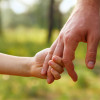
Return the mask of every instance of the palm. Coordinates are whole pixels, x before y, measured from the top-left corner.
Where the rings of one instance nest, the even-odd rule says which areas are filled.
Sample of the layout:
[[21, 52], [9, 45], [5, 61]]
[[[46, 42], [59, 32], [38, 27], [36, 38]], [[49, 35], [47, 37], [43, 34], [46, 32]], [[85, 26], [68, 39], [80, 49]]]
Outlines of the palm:
[[[33, 77], [34, 75], [34, 77], [43, 78], [43, 79], [47, 77], [46, 76], [42, 76], [41, 73], [41, 72], [45, 58], [49, 50], [50, 49], [45, 49], [41, 51], [36, 54], [34, 58], [34, 64], [32, 65], [32, 69], [31, 73], [34, 73]], [[33, 66], [34, 65], [36, 66]], [[35, 69], [35, 70], [34, 71], [34, 69]]]

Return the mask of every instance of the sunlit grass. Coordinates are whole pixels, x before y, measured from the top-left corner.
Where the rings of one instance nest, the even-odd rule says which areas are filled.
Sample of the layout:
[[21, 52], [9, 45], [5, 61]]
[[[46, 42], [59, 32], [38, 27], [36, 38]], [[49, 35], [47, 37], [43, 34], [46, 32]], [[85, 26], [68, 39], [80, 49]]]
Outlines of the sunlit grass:
[[[46, 82], [46, 80], [43, 80], [35, 78], [30, 78], [10, 76], [1, 75], [0, 78], [0, 100], [99, 100], [100, 98], [100, 62], [99, 64], [100, 56], [100, 52], [98, 52], [97, 61], [97, 63], [96, 67], [93, 71], [86, 68], [85, 62], [86, 50], [86, 44], [82, 43], [80, 43], [77, 49], [76, 54], [76, 60], [74, 61], [75, 65], [75, 69], [78, 74], [79, 78], [78, 82], [74, 83], [68, 75], [66, 71], [65, 72], [60, 80], [54, 82], [53, 84], [49, 85]], [[36, 52], [37, 52], [45, 48], [50, 47], [50, 44], [47, 43], [47, 31], [43, 29], [29, 29], [19, 28], [15, 30], [5, 30], [4, 36], [2, 37], [0, 37], [0, 52], [18, 56], [34, 56]], [[52, 41], [54, 41], [58, 35], [59, 32], [57, 30], [53, 32]], [[99, 47], [98, 51], [100, 50], [100, 48]]]

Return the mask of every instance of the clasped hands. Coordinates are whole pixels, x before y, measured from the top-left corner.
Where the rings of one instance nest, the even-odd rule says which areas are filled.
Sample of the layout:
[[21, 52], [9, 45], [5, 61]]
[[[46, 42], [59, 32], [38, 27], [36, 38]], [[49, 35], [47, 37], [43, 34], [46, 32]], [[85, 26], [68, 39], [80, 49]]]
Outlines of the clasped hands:
[[0, 53], [0, 74], [14, 75], [19, 76], [32, 77], [36, 77], [44, 79], [47, 79], [47, 81], [49, 84], [56, 80], [60, 79], [61, 76], [60, 75], [64, 70], [65, 67], [69, 75], [72, 79], [73, 81], [77, 81], [78, 77], [76, 71], [75, 73], [73, 61], [75, 58], [75, 51], [80, 41], [81, 42], [87, 43], [87, 50], [86, 57], [85, 61], [87, 68], [92, 69], [94, 68], [96, 62], [97, 48], [99, 43], [100, 37], [100, 0], [76, 0], [78, 1], [76, 6], [74, 10], [69, 19], [60, 32], [59, 36], [58, 37], [49, 49], [46, 49], [39, 52], [33, 57], [18, 57], [4, 54]]

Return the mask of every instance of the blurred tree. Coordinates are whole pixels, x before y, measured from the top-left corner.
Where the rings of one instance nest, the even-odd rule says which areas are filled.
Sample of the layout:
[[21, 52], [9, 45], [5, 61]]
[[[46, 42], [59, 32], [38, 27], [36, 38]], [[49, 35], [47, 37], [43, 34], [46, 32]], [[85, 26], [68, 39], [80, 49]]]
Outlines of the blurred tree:
[[[48, 23], [48, 18], [47, 20], [48, 16], [47, 18], [48, 12], [48, 6], [49, 2], [48, 1], [50, 0], [45, 0], [43, 1], [41, 0], [37, 0], [39, 1], [34, 4], [30, 6], [28, 6], [26, 5], [28, 9], [25, 13], [17, 14], [11, 11], [11, 9], [8, 9], [10, 10], [6, 12], [9, 12], [11, 17], [10, 18], [11, 20], [8, 27], [15, 28], [19, 26], [19, 25], [27, 27], [34, 27], [43, 28], [47, 29]], [[19, 2], [23, 4], [25, 3], [21, 2]]]
[[60, 31], [62, 27], [62, 14], [59, 9], [60, 3], [61, 5], [62, 0], [55, 0], [54, 11], [54, 29], [58, 29]]
[[49, 29], [48, 38], [48, 42], [50, 42], [51, 36], [52, 35], [53, 23], [54, 11], [54, 0], [50, 0], [49, 15], [49, 26], [48, 31]]
[[0, 36], [2, 33], [2, 9], [1, 4], [2, 0], [0, 0]]
[[52, 30], [54, 29], [58, 29], [60, 32], [62, 25], [62, 14], [59, 9], [60, 4], [62, 0], [50, 0], [49, 14], [49, 30], [48, 37], [48, 41], [49, 43], [52, 35]]
[[12, 22], [14, 22], [13, 18], [14, 19], [13, 17], [15, 17], [14, 14], [14, 13], [11, 8], [10, 5], [11, 7], [10, 2], [13, 2], [10, 0], [2, 0], [4, 7], [3, 5], [2, 14], [2, 21], [3, 27], [4, 29], [9, 28]]
[[20, 26], [29, 27], [36, 27], [46, 29], [48, 29], [48, 33], [47, 33], [48, 35], [47, 40], [49, 43], [52, 35], [52, 31], [53, 29], [57, 29], [61, 30], [62, 24], [66, 22], [64, 21], [68, 18], [66, 18], [69, 14], [70, 12], [70, 10], [68, 14], [67, 12], [67, 15], [65, 14], [66, 15], [64, 19], [64, 15], [62, 17], [62, 14], [59, 9], [59, 6], [62, 0], [37, 0], [39, 1], [34, 4], [30, 6], [29, 5], [27, 6], [27, 4], [25, 4], [19, 0], [16, 1], [26, 6], [27, 8], [27, 11], [23, 13], [19, 14], [18, 14], [14, 12], [13, 11], [9, 6], [10, 6], [9, 3], [11, 1], [12, 3], [12, 0], [4, 0], [5, 1], [6, 1], [8, 7], [6, 8], [8, 9], [3, 9], [3, 20], [4, 18], [3, 22], [3, 26], [6, 28], [15, 28]]

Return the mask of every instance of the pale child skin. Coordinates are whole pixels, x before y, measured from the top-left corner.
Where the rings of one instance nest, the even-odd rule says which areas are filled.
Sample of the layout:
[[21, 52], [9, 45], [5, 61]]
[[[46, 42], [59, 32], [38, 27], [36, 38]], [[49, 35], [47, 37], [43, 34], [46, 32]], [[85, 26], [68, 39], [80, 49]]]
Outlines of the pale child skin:
[[[41, 75], [41, 72], [44, 61], [47, 54], [48, 54], [49, 48], [48, 48], [46, 49], [45, 49], [39, 52], [33, 57], [20, 57], [8, 55], [0, 53], [0, 74], [13, 75], [19, 76], [30, 77], [35, 77], [43, 79], [45, 79], [48, 77], [46, 76]], [[62, 66], [63, 66], [62, 62], [60, 57], [54, 56], [53, 60], [49, 61], [48, 63], [52, 68], [51, 72], [56, 80], [61, 78], [60, 74], [64, 71]]]

